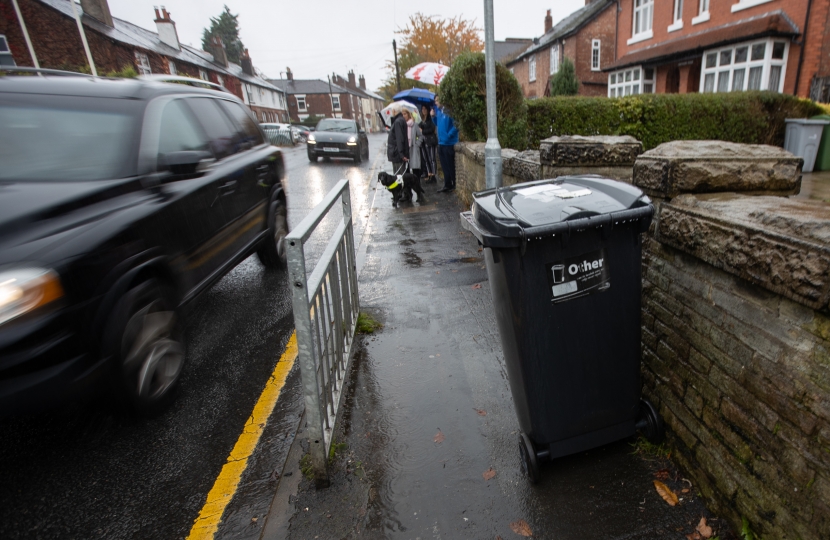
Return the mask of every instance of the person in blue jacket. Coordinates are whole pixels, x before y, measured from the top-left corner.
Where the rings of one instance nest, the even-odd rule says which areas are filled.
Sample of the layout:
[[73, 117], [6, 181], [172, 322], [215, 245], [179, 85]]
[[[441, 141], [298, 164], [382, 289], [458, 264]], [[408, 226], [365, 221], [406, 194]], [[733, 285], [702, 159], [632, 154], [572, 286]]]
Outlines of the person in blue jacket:
[[455, 151], [454, 146], [458, 141], [458, 131], [454, 124], [453, 119], [449, 116], [441, 105], [436, 95], [436, 107], [432, 109], [432, 113], [434, 114], [438, 137], [438, 155], [444, 175], [444, 184], [442, 188], [437, 190], [437, 192], [450, 192], [454, 191], [456, 186], [455, 163]]

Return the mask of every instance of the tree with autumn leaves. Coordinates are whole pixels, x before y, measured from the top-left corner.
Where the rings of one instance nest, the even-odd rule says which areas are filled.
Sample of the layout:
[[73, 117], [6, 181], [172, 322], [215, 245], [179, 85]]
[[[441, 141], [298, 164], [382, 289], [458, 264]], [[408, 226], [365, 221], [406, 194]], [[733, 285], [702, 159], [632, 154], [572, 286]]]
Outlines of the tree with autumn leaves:
[[[398, 58], [401, 90], [417, 87], [436, 90], [429, 85], [405, 78], [403, 73], [421, 62], [435, 62], [449, 66], [463, 52], [483, 52], [484, 45], [480, 36], [481, 28], [476, 27], [474, 21], [465, 20], [460, 16], [447, 19], [417, 13], [410, 16], [407, 25], [395, 33], [399, 35]], [[386, 61], [390, 74], [380, 89], [380, 94], [390, 100], [397, 92], [396, 76], [394, 59]]]

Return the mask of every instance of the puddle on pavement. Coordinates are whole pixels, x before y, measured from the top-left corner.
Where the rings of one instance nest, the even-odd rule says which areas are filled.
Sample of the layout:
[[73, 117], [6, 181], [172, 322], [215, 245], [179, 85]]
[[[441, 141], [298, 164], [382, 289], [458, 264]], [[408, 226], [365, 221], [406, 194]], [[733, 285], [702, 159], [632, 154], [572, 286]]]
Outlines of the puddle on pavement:
[[403, 253], [405, 262], [408, 266], [413, 267], [419, 267], [422, 265], [423, 261], [416, 253], [410, 250], [408, 250]]
[[415, 240], [411, 239], [406, 239], [398, 242], [400, 243], [398, 244], [405, 246], [409, 246], [414, 244], [417, 243]]

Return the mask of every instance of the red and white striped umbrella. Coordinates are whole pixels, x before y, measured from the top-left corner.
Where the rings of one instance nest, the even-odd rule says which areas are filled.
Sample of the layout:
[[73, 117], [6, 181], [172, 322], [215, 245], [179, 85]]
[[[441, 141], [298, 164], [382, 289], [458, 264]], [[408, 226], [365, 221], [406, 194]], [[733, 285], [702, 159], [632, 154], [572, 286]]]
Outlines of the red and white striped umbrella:
[[439, 85], [444, 76], [449, 69], [449, 67], [440, 63], [424, 62], [416, 65], [405, 73], [406, 78], [425, 83], [435, 85]]

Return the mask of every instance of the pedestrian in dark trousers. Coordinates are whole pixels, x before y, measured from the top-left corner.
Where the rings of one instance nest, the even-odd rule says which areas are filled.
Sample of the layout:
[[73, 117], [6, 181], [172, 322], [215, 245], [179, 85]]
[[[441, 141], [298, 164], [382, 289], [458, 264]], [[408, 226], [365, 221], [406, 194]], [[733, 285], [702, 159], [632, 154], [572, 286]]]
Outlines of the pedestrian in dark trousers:
[[435, 125], [431, 115], [434, 114], [431, 107], [424, 105], [421, 108], [423, 120], [419, 124], [423, 137], [423, 143], [421, 146], [421, 153], [422, 169], [426, 177], [426, 182], [435, 182], [436, 162], [436, 150], [438, 143], [438, 139]]
[[455, 163], [455, 153], [454, 146], [458, 141], [458, 131], [454, 124], [453, 120], [445, 111], [436, 96], [435, 123], [437, 128], [438, 142], [438, 154], [444, 175], [444, 186], [436, 192], [449, 192], [454, 191], [456, 186]]
[[408, 127], [405, 120], [402, 115], [400, 106], [392, 109], [393, 115], [391, 128], [389, 132], [387, 143], [387, 158], [392, 164], [393, 170], [392, 175], [402, 175], [406, 170], [406, 164], [409, 160]]

